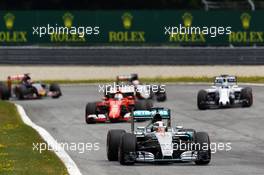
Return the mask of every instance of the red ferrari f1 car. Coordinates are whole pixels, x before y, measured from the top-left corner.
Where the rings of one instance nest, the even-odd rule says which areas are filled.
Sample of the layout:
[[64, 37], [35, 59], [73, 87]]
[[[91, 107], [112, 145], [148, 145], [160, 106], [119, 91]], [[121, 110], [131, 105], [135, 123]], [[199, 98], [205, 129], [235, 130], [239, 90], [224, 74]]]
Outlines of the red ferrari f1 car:
[[[5, 83], [0, 83], [0, 99], [5, 100], [7, 100], [14, 95], [17, 99], [21, 100], [26, 99], [37, 99], [48, 96], [54, 98], [59, 98], [62, 94], [59, 85], [55, 84], [51, 84], [48, 88], [48, 85], [42, 83], [34, 82], [31, 81], [31, 77], [27, 74], [22, 74], [20, 75], [8, 76], [6, 85]], [[12, 82], [16, 82], [15, 86]]]
[[99, 102], [91, 102], [86, 104], [85, 119], [87, 124], [97, 123], [104, 122], [118, 122], [127, 121], [131, 118], [130, 114], [133, 109], [142, 110], [150, 110], [153, 105], [151, 100], [137, 100], [135, 96], [134, 89], [129, 90], [127, 89], [111, 89], [109, 94], [108, 92], [108, 94], [104, 96], [103, 101]]

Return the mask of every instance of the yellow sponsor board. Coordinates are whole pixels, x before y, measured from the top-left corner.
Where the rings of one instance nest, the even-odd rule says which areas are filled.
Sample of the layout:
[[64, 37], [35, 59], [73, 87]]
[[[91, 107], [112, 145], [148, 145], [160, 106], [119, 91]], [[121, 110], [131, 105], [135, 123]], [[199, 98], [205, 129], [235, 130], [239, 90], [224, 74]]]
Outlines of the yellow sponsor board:
[[27, 38], [27, 32], [25, 31], [18, 31], [14, 30], [15, 20], [16, 18], [14, 14], [10, 13], [6, 13], [3, 18], [5, 23], [5, 26], [6, 30], [4, 30], [0, 31], [0, 42], [3, 43], [18, 43], [22, 42], [24, 43], [28, 41]]
[[145, 42], [145, 32], [141, 31], [110, 31], [109, 34], [109, 42]]
[[240, 31], [238, 32], [232, 32], [229, 36], [229, 42], [232, 43], [259, 43], [264, 42], [264, 32], [246, 31]]
[[51, 34], [50, 37], [50, 41], [53, 42], [84, 42], [86, 41], [85, 37], [81, 37], [77, 34], [63, 34], [53, 33], [55, 34]]
[[[82, 37], [81, 38], [79, 34], [63, 33], [54, 33], [50, 35], [50, 41], [53, 42], [63, 43], [68, 42], [86, 42], [86, 38], [84, 36]], [[67, 12], [62, 16], [64, 26], [68, 28], [69, 30], [73, 25], [74, 16], [71, 13]]]
[[23, 31], [25, 32], [21, 31], [0, 31], [0, 42], [14, 43], [15, 42], [27, 42], [27, 32]]
[[232, 32], [229, 36], [229, 42], [232, 43], [240, 43], [244, 44], [259, 43], [263, 43], [264, 41], [264, 32], [260, 31], [250, 31], [251, 18], [250, 14], [246, 13], [242, 13], [240, 17], [241, 21], [242, 29], [243, 27], [244, 31], [240, 31]]
[[[180, 33], [177, 33], [169, 35], [169, 42], [182, 43], [206, 43], [206, 38], [205, 34], [201, 33], [184, 33], [186, 34]], [[191, 13], [187, 12], [185, 12], [182, 16], [183, 23], [184, 27], [191, 27], [193, 22], [193, 17]]]
[[132, 28], [133, 24], [133, 17], [131, 13], [126, 12], [126, 13], [123, 14], [121, 18], [123, 27], [124, 27], [125, 31], [109, 31], [108, 34], [108, 40], [110, 43], [115, 42], [125, 43], [134, 42], [142, 43], [146, 42], [145, 33], [144, 31], [140, 31], [130, 30]]
[[169, 41], [172, 42], [184, 42], [189, 43], [187, 42], [194, 43], [205, 43], [206, 41], [205, 35], [201, 33], [202, 34], [184, 34], [176, 33], [178, 34], [174, 34], [170, 35]]

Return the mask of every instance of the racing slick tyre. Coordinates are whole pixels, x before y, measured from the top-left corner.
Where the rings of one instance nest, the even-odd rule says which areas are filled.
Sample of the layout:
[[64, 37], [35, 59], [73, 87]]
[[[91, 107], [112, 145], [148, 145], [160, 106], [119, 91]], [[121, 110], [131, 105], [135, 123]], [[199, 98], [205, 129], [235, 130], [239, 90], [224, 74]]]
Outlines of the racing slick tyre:
[[34, 87], [30, 87], [32, 88], [27, 89], [27, 94], [33, 94], [31, 95], [35, 94], [37, 97], [37, 98], [41, 98], [42, 97], [38, 92], [38, 90]]
[[241, 90], [241, 100], [243, 100], [242, 105], [244, 107], [248, 107], [252, 106], [253, 102], [253, 99], [252, 88], [248, 87], [244, 88]]
[[204, 90], [200, 90], [198, 93], [197, 99], [197, 103], [198, 109], [203, 110], [207, 109], [206, 100], [207, 102], [207, 92]]
[[28, 90], [26, 86], [21, 84], [22, 85], [17, 86], [15, 89], [15, 94], [17, 99], [22, 100], [24, 99], [24, 96], [28, 94]]
[[167, 97], [167, 95], [164, 87], [161, 86], [163, 85], [159, 85], [158, 90], [155, 94], [156, 95], [156, 99], [159, 103], [160, 102], [166, 101]]
[[130, 133], [125, 133], [124, 135], [123, 133], [120, 143], [118, 153], [118, 159], [121, 165], [133, 165], [135, 163], [136, 157], [136, 136], [134, 134]]
[[85, 119], [87, 124], [93, 124], [97, 122], [93, 119], [92, 118], [88, 118], [88, 115], [94, 114], [98, 114], [97, 113], [96, 107], [97, 109], [96, 104], [96, 102], [92, 103], [87, 103], [85, 113]]
[[156, 96], [157, 101], [160, 102], [166, 101], [167, 98], [166, 93], [157, 93]]
[[211, 155], [210, 142], [209, 135], [205, 132], [197, 132], [195, 135], [195, 140], [197, 151], [198, 151], [197, 156], [197, 160], [195, 161], [196, 165], [206, 165], [210, 163], [211, 159]]
[[109, 161], [117, 161], [118, 159], [118, 150], [121, 138], [124, 133], [125, 135], [125, 130], [117, 129], [111, 129], [113, 130], [109, 130], [107, 136], [107, 157]]
[[135, 106], [135, 110], [150, 110], [153, 106], [153, 104], [151, 100], [138, 100], [140, 101], [136, 101]]
[[49, 91], [53, 93], [55, 93], [55, 95], [52, 95], [52, 98], [58, 98], [62, 95], [60, 87], [58, 84], [51, 84], [49, 88]]
[[8, 88], [4, 83], [0, 82], [0, 100], [9, 100], [10, 96], [11, 96], [10, 93], [9, 89]]

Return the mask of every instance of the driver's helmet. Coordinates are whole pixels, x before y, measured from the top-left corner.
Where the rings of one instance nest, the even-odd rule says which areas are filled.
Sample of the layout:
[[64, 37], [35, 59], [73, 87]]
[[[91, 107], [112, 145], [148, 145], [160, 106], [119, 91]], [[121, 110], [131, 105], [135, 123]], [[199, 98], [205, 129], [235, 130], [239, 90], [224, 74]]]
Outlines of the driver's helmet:
[[31, 77], [27, 74], [25, 74], [22, 80], [24, 82], [30, 84], [31, 82]]
[[122, 100], [123, 99], [123, 95], [121, 93], [117, 93], [116, 95], [115, 93], [114, 99], [118, 100]]
[[154, 123], [158, 121], [162, 121], [162, 116], [158, 113], [157, 113], [153, 116], [152, 123]]
[[134, 80], [133, 79], [132, 84], [136, 86], [140, 84], [139, 80]]
[[157, 132], [161, 132], [161, 133], [165, 132], [166, 128], [166, 126], [163, 121], [158, 121], [154, 123], [153, 126], [153, 131]]
[[222, 84], [222, 85], [223, 88], [227, 88], [228, 86], [228, 82], [227, 78], [224, 78]]

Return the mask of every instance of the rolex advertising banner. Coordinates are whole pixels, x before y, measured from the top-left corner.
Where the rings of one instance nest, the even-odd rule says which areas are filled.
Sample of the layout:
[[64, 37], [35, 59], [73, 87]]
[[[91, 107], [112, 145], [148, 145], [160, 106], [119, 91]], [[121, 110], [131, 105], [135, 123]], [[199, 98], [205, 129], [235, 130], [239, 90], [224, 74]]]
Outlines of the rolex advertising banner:
[[208, 11], [168, 11], [163, 11], [0, 11], [0, 45], [74, 45], [78, 46], [85, 45], [133, 45], [137, 46], [144, 45], [151, 45], [212, 46], [226, 46], [230, 45], [239, 46], [264, 45], [264, 26], [263, 22], [264, 16], [264, 11], [257, 11], [253, 12], [249, 11]]

